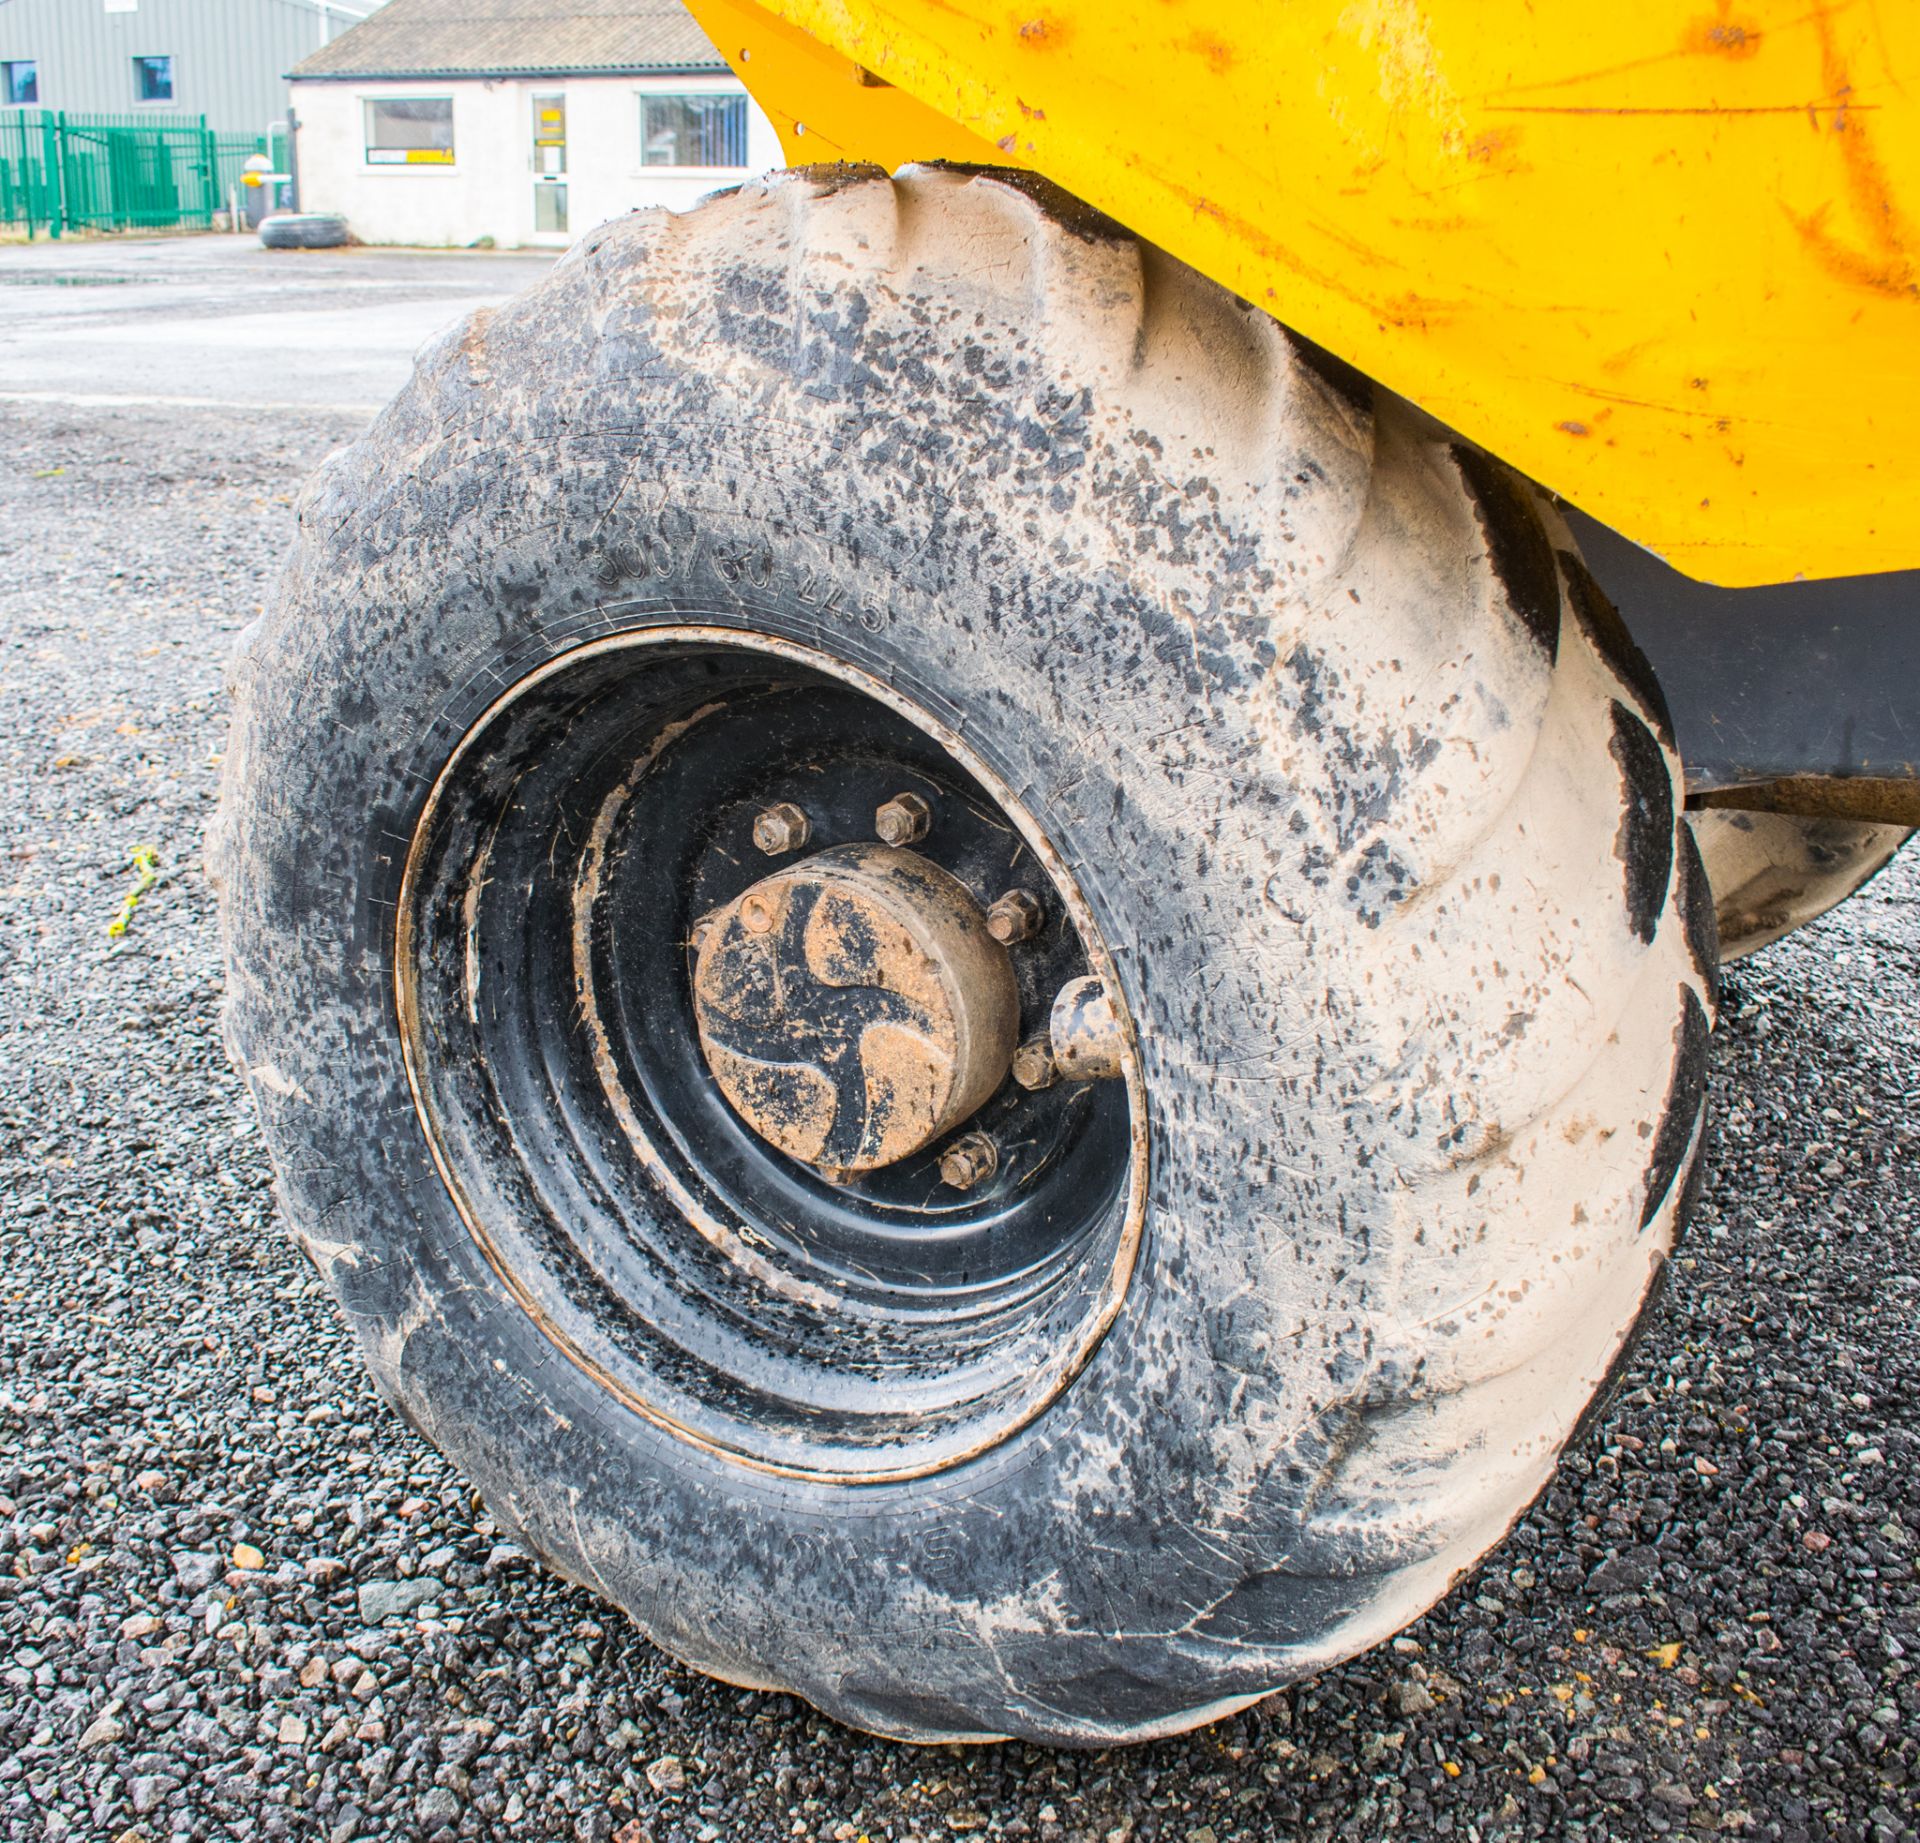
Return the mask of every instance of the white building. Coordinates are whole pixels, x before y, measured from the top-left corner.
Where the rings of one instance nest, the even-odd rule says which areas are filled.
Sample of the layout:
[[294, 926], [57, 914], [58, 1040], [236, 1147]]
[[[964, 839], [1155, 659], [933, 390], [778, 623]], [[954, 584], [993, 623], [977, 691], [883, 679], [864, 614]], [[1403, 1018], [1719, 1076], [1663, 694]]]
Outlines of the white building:
[[775, 132], [677, 0], [598, 0], [592, 11], [573, 0], [388, 0], [388, 4], [292, 70], [301, 209], [341, 213], [362, 242], [437, 246], [565, 244], [597, 224], [638, 206], [688, 207], [704, 194], [782, 163]]

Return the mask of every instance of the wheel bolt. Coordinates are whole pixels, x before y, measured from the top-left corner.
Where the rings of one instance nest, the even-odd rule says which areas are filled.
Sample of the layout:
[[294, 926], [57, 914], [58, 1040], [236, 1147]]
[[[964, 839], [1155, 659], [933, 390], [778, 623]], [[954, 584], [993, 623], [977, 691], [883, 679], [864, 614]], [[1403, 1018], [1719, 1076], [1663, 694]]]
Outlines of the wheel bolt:
[[803, 809], [790, 802], [780, 802], [770, 806], [757, 815], [752, 828], [753, 843], [766, 856], [779, 856], [802, 849], [809, 841], [810, 823]]
[[739, 910], [740, 920], [748, 932], [757, 935], [764, 935], [772, 930], [776, 917], [775, 904], [765, 895], [757, 891], [750, 893], [742, 899]]
[[1050, 1013], [1049, 1036], [1054, 1059], [1061, 1075], [1073, 1082], [1117, 1077], [1123, 1073], [1126, 1038], [1124, 1027], [1099, 977], [1085, 976], [1067, 982], [1056, 996]]
[[1053, 1085], [1060, 1075], [1047, 1037], [1035, 1037], [1020, 1045], [1012, 1057], [1011, 1072], [1016, 1083], [1025, 1090], [1038, 1091]]
[[696, 956], [703, 950], [707, 940], [711, 935], [715, 924], [710, 917], [704, 917], [694, 923], [689, 934], [689, 945]]
[[894, 796], [877, 809], [874, 822], [876, 834], [884, 844], [898, 849], [925, 839], [932, 823], [932, 809], [925, 799], [911, 791]]
[[1011, 889], [995, 900], [986, 912], [986, 923], [989, 934], [997, 941], [1008, 946], [1027, 940], [1039, 932], [1044, 920], [1044, 912], [1038, 900], [1024, 889]]
[[998, 1153], [993, 1139], [978, 1131], [965, 1134], [953, 1141], [942, 1154], [939, 1163], [940, 1176], [947, 1186], [962, 1191], [973, 1189], [991, 1177], [998, 1168]]

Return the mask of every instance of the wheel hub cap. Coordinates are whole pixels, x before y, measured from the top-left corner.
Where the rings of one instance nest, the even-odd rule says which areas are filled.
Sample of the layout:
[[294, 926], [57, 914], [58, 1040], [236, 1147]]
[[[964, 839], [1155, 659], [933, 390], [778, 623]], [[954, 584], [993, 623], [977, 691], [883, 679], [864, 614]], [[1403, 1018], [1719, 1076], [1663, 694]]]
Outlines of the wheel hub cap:
[[768, 876], [702, 920], [693, 997], [701, 1044], [709, 1070], [731, 1106], [762, 1139], [831, 1179], [893, 1164], [925, 1148], [973, 1114], [1004, 1080], [1018, 1039], [1019, 992], [1007, 950], [989, 934], [986, 915], [960, 880], [914, 851], [858, 843], [830, 850]]

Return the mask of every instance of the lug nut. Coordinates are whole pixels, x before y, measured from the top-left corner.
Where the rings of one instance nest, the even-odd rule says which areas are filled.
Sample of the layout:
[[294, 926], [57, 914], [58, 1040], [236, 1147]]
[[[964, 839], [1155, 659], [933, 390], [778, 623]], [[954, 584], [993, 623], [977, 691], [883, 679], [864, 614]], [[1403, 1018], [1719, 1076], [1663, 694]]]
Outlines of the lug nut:
[[1008, 946], [1027, 940], [1039, 932], [1044, 920], [1044, 911], [1039, 901], [1025, 889], [1011, 889], [995, 900], [985, 914], [988, 933], [997, 941]]
[[925, 799], [911, 791], [894, 796], [877, 809], [874, 822], [876, 834], [884, 844], [898, 849], [925, 839], [932, 823], [932, 809]]
[[1038, 1091], [1053, 1085], [1059, 1077], [1050, 1042], [1046, 1037], [1035, 1037], [1020, 1045], [1012, 1057], [1011, 1072], [1014, 1080], [1022, 1088], [1029, 1091]]
[[755, 891], [745, 896], [740, 903], [739, 917], [746, 930], [754, 935], [763, 935], [771, 931], [777, 918], [774, 902], [765, 894]]
[[983, 1133], [975, 1131], [963, 1135], [951, 1143], [941, 1156], [938, 1167], [942, 1181], [951, 1188], [963, 1191], [973, 1189], [991, 1177], [998, 1168], [998, 1152], [993, 1140]]
[[752, 828], [753, 843], [762, 853], [769, 856], [785, 855], [804, 848], [810, 838], [810, 823], [803, 809], [790, 802], [780, 802], [770, 806], [757, 815]]

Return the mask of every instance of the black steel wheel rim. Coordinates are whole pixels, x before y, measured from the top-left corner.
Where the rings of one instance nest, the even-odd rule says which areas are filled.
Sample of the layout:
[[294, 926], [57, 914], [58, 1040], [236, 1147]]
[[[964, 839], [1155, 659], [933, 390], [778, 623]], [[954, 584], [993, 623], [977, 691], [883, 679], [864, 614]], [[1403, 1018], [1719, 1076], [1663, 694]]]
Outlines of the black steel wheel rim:
[[893, 1166], [835, 1184], [764, 1143], [731, 1109], [703, 1063], [691, 1002], [693, 923], [773, 867], [751, 842], [753, 816], [776, 800], [797, 801], [815, 824], [808, 850], [870, 836], [875, 805], [899, 791], [919, 792], [937, 814], [924, 851], [985, 903], [1012, 886], [1040, 900], [1044, 925], [1014, 952], [1024, 1032], [1043, 1028], [1051, 992], [1077, 973], [1113, 974], [1083, 897], [1032, 819], [959, 740], [890, 687], [827, 655], [766, 636], [689, 623], [580, 646], [506, 691], [465, 736], [439, 775], [412, 838], [400, 907], [394, 979], [408, 1076], [442, 1179], [496, 1272], [546, 1337], [647, 1419], [713, 1453], [775, 1471], [851, 1481], [920, 1475], [983, 1450], [1032, 1420], [1076, 1375], [1117, 1310], [1139, 1240], [1146, 1168], [1137, 1059], [1122, 1080], [1025, 1091], [1009, 1079], [970, 1123], [1003, 1149], [995, 1176], [964, 1194], [940, 1182], [937, 1144]]

